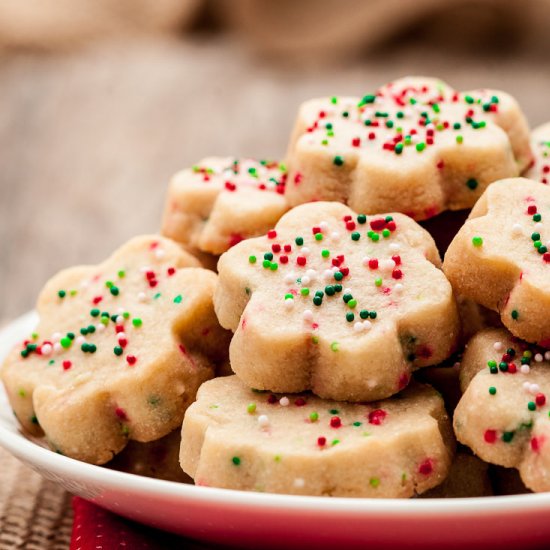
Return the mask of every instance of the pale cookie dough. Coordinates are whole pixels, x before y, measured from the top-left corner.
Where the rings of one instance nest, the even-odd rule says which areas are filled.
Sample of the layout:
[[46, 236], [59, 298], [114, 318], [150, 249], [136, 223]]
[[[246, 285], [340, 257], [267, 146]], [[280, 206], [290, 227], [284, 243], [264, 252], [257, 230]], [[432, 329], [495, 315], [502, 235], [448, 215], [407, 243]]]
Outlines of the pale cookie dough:
[[452, 242], [446, 254], [443, 269], [457, 293], [499, 313], [502, 322], [515, 336], [550, 347], [550, 250], [550, 187], [522, 178], [497, 181], [489, 187], [473, 209], [468, 220]]
[[532, 157], [526, 120], [515, 100], [504, 92], [484, 89], [458, 93], [437, 78], [407, 77], [386, 85], [374, 93], [360, 97], [337, 97], [309, 100], [301, 106], [287, 153], [289, 175], [286, 195], [291, 205], [317, 200], [333, 200], [345, 203], [357, 211], [369, 214], [390, 211], [402, 212], [418, 220], [430, 218], [443, 211], [471, 208], [488, 185], [498, 179], [517, 176], [530, 165]]
[[531, 145], [534, 156], [533, 164], [526, 173], [524, 177], [546, 184], [550, 183], [550, 122], [538, 127], [531, 132]]
[[411, 371], [441, 362], [451, 354], [459, 332], [457, 312], [451, 286], [438, 268], [440, 260], [432, 238], [411, 219], [401, 214], [359, 215], [342, 204], [317, 202], [299, 206], [287, 213], [267, 235], [240, 243], [224, 254], [219, 261], [219, 280], [214, 299], [216, 312], [222, 326], [235, 332], [230, 348], [230, 361], [234, 372], [250, 387], [281, 392], [311, 391], [324, 398], [352, 401], [363, 401], [385, 398], [403, 389], [409, 382]]
[[162, 233], [166, 236], [201, 251], [219, 255], [241, 240], [263, 234], [289, 209], [284, 195], [287, 175], [285, 165], [276, 162], [241, 159], [212, 157], [203, 159], [196, 166], [178, 173], [173, 177], [169, 187], [162, 225]]
[[216, 366], [227, 354], [228, 335], [219, 325], [214, 312], [212, 298], [217, 277], [213, 272], [195, 267], [199, 263], [172, 241], [158, 236], [143, 236], [131, 239], [101, 265], [76, 267], [60, 272], [47, 283], [36, 305], [41, 320], [34, 333], [14, 349], [2, 366], [1, 374], [12, 408], [25, 429], [38, 435], [43, 431], [52, 449], [60, 453], [81, 460], [99, 464], [107, 462], [131, 440], [146, 442], [158, 439], [180, 426], [186, 407], [194, 400], [197, 388], [204, 381], [214, 376]]
[[183, 424], [180, 460], [183, 470], [194, 478], [197, 485], [265, 492], [308, 495], [356, 497], [411, 497], [441, 483], [449, 472], [454, 446], [449, 422], [442, 400], [436, 392], [427, 386], [412, 384], [397, 397], [374, 403], [354, 404], [323, 400], [309, 394], [293, 395], [277, 395], [251, 390], [234, 376], [212, 380], [200, 387], [196, 401], [187, 411]]
[[454, 418], [454, 428], [458, 440], [469, 447], [483, 460], [502, 466], [517, 468], [526, 486], [536, 492], [550, 491], [550, 408], [547, 398], [550, 394], [550, 352], [527, 344], [515, 338], [505, 329], [489, 329], [479, 333], [470, 341], [462, 360], [460, 377], [464, 394], [455, 411]]

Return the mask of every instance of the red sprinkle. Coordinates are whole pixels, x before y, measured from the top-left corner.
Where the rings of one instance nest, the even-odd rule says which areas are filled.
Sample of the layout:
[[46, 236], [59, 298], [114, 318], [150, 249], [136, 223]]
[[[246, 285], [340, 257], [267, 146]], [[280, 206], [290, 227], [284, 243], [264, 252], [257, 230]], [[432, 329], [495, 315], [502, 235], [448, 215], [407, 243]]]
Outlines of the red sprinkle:
[[270, 239], [272, 239], [276, 238], [277, 234], [276, 230], [272, 230], [274, 229], [267, 231], [267, 237]]
[[496, 442], [497, 438], [497, 434], [496, 430], [495, 430], [490, 429], [486, 430], [484, 434], [484, 438], [485, 442], [492, 444]]
[[368, 263], [370, 269], [378, 269], [378, 260], [376, 259], [370, 259]]
[[122, 420], [128, 420], [127, 414], [126, 414], [125, 410], [119, 407], [118, 407], [115, 409], [115, 413], [118, 418]]
[[136, 363], [137, 359], [136, 357], [132, 355], [128, 355], [126, 358], [127, 363], [131, 366], [132, 366]]
[[330, 420], [330, 426], [333, 428], [337, 428], [341, 427], [341, 419], [337, 416], [332, 416]]
[[304, 398], [300, 397], [298, 397], [294, 402], [296, 406], [300, 407], [306, 405], [306, 401]]
[[318, 446], [322, 447], [325, 446], [326, 442], [326, 438], [324, 437], [319, 437], [317, 441]]
[[427, 475], [425, 476], [430, 475], [433, 471], [434, 463], [433, 465], [433, 460], [429, 458], [428, 458], [422, 462], [419, 466], [418, 471], [420, 474]]
[[536, 405], [540, 407], [545, 405], [546, 401], [546, 398], [544, 394], [542, 393], [538, 393], [535, 399]]
[[382, 409], [378, 409], [371, 411], [368, 415], [368, 420], [370, 424], [377, 425], [381, 425], [384, 421], [387, 415], [386, 411]]
[[68, 360], [64, 360], [62, 365], [64, 370], [69, 370], [71, 367], [72, 366], [72, 362]]

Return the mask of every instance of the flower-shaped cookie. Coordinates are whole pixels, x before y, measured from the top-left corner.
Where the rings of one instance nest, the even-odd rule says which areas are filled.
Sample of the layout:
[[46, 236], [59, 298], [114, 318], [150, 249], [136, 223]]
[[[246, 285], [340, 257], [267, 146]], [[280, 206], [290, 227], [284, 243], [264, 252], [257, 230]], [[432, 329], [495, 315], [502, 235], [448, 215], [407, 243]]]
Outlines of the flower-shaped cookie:
[[529, 166], [532, 158], [527, 123], [515, 100], [503, 92], [483, 89], [467, 92], [457, 92], [439, 80], [431, 78], [408, 77], [386, 85], [377, 91], [362, 98], [338, 97], [310, 100], [301, 106], [288, 151], [289, 175], [286, 194], [291, 205], [317, 200], [336, 200], [367, 214], [390, 211], [403, 212], [418, 220], [427, 219], [447, 209], [456, 210], [472, 207], [489, 183], [501, 178], [517, 176]]
[[550, 421], [549, 417], [550, 379], [550, 352], [529, 345], [515, 338], [506, 329], [488, 329], [479, 333], [470, 341], [461, 364], [461, 383], [464, 393], [455, 411], [454, 418], [454, 428], [458, 440], [471, 448], [483, 460], [510, 468], [517, 468], [526, 486], [537, 492], [550, 490]]
[[183, 470], [194, 478], [197, 485], [266, 492], [308, 495], [357, 497], [411, 497], [441, 483], [449, 471], [454, 449], [454, 439], [442, 398], [430, 387], [413, 383], [397, 397], [373, 403], [354, 404], [323, 400], [310, 394], [286, 395], [257, 392], [246, 387], [236, 376], [213, 379], [200, 387], [195, 403], [188, 409], [183, 423], [180, 459]]
[[497, 181], [489, 187], [473, 209], [468, 220], [452, 242], [446, 254], [443, 269], [457, 293], [499, 313], [503, 324], [516, 336], [546, 346], [550, 346], [550, 255], [550, 187], [522, 178]]
[[320, 397], [353, 401], [373, 400], [387, 397], [406, 387], [413, 369], [438, 363], [450, 355], [456, 339], [459, 324], [451, 286], [438, 268], [440, 260], [432, 238], [411, 219], [401, 214], [387, 214], [368, 217], [354, 212], [343, 204], [318, 202], [299, 206], [285, 214], [274, 229], [265, 236], [243, 241], [222, 255], [218, 264], [219, 280], [214, 299], [216, 311], [221, 324], [235, 332], [230, 348], [230, 360], [234, 372], [250, 387], [281, 392], [298, 392], [310, 389]]
[[1, 374], [11, 404], [18, 419], [27, 430], [36, 433], [43, 431], [51, 447], [60, 453], [92, 463], [105, 463], [122, 450], [130, 439], [145, 442], [158, 439], [180, 425], [186, 408], [194, 398], [199, 384], [213, 376], [217, 362], [225, 359], [228, 334], [218, 325], [213, 308], [212, 297], [217, 277], [213, 272], [196, 267], [199, 263], [172, 241], [158, 236], [142, 236], [129, 241], [101, 265], [76, 267], [60, 272], [47, 283], [38, 300], [39, 324], [34, 333], [13, 351], [2, 366]]
[[243, 239], [263, 234], [276, 223], [288, 208], [286, 199], [284, 195], [287, 175], [285, 166], [276, 162], [214, 157], [204, 159], [191, 169], [184, 170], [175, 175], [170, 184], [162, 225], [162, 234], [204, 252], [220, 254]]
[[525, 175], [528, 178], [546, 184], [550, 183], [550, 122], [537, 127], [531, 134], [531, 145], [534, 156], [533, 164]]

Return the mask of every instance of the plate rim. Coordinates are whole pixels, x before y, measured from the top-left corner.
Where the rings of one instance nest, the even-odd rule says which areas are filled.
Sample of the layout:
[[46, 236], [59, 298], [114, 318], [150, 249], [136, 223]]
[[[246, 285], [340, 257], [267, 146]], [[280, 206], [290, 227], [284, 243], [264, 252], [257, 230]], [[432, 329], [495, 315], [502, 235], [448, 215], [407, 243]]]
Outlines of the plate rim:
[[[191, 500], [203, 503], [214, 502], [218, 505], [261, 508], [266, 509], [281, 508], [337, 514], [359, 514], [380, 515], [391, 514], [410, 517], [430, 515], [438, 519], [449, 515], [489, 515], [496, 512], [517, 514], [534, 510], [550, 509], [550, 493], [537, 493], [518, 495], [458, 498], [410, 499], [388, 499], [308, 496], [265, 493], [208, 487], [155, 479], [110, 469], [86, 463], [58, 454], [31, 441], [19, 430], [15, 433], [4, 425], [4, 421], [0, 417], [0, 445], [18, 459], [22, 457], [23, 461], [43, 469], [74, 478], [91, 485], [98, 484], [131, 493], [147, 494], [158, 497]], [[36, 311], [30, 311], [0, 328], [0, 364], [6, 351], [18, 341], [13, 335], [32, 329], [37, 318]], [[4, 387], [0, 383], [0, 404], [7, 399]], [[95, 501], [101, 505], [101, 495]]]

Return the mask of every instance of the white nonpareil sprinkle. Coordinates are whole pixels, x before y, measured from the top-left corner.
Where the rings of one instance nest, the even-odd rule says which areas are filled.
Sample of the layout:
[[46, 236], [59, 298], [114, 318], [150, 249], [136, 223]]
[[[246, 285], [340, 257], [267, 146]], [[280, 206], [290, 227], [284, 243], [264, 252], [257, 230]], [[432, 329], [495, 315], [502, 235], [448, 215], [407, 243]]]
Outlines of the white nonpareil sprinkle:
[[521, 235], [523, 232], [522, 226], [518, 223], [514, 223], [512, 227], [512, 234], [515, 235]]
[[390, 243], [389, 248], [392, 252], [396, 252], [400, 250], [400, 245], [397, 243]]
[[399, 283], [397, 283], [396, 285], [395, 283], [394, 290], [395, 292], [400, 294], [401, 293], [402, 293], [404, 288], [403, 284]]
[[157, 259], [161, 259], [165, 257], [165, 253], [164, 249], [160, 248], [157, 248], [155, 251], [155, 256]]
[[546, 351], [544, 355], [544, 359], [548, 361], [550, 360], [550, 351]]
[[47, 344], [43, 344], [41, 348], [42, 355], [47, 356], [51, 354], [53, 350], [53, 348], [51, 344], [45, 343]]
[[370, 330], [372, 326], [372, 323], [368, 320], [364, 320], [362, 324], [363, 324], [364, 330]]
[[268, 415], [260, 415], [258, 418], [258, 423], [260, 427], [264, 428], [268, 426], [269, 426], [269, 420], [267, 416]]
[[147, 299], [147, 297], [145, 293], [144, 292], [140, 292], [137, 297], [139, 302], [145, 302]]
[[76, 344], [81, 345], [86, 341], [86, 340], [83, 335], [81, 335], [76, 338]]
[[123, 324], [125, 319], [124, 318], [122, 315], [118, 315], [120, 316], [117, 316], [116, 321], [117, 324]]
[[58, 353], [63, 349], [60, 343], [59, 342], [55, 342], [53, 346], [53, 349], [55, 353]]
[[340, 236], [339, 232], [335, 231], [331, 233], [331, 238], [334, 240], [339, 240]]
[[122, 332], [118, 333], [117, 336], [120, 343], [120, 340], [126, 339], [127, 337], [126, 333]]
[[327, 280], [329, 280], [333, 278], [333, 273], [331, 269], [326, 269], [323, 274], [323, 277]]
[[502, 350], [504, 347], [502, 343], [503, 342], [498, 341], [494, 343], [493, 347], [497, 352]]
[[521, 373], [524, 374], [529, 374], [530, 370], [530, 369], [529, 365], [525, 364], [522, 364], [520, 368]]
[[62, 336], [61, 333], [57, 332], [55, 332], [54, 334], [53, 332], [51, 339], [55, 342], [59, 342]]
[[541, 362], [544, 360], [543, 355], [539, 353], [536, 353], [534, 357], [535, 361], [540, 363]]
[[289, 285], [290, 284], [294, 283], [295, 279], [295, 277], [294, 273], [289, 273], [285, 275], [284, 280], [285, 284]]
[[308, 275], [304, 275], [301, 279], [301, 283], [304, 287], [309, 285], [311, 281], [310, 277]]
[[317, 275], [317, 271], [313, 269], [308, 269], [306, 272], [306, 276], [307, 276], [312, 280], [314, 280], [315, 279]]
[[313, 314], [311, 310], [305, 310], [303, 313], [303, 317], [304, 321], [309, 322], [311, 322], [313, 319]]
[[104, 331], [106, 327], [101, 323], [99, 323], [95, 325], [97, 333], [98, 332], [102, 332]]
[[310, 252], [310, 250], [309, 248], [304, 246], [304, 247], [301, 248], [300, 251], [303, 256], [308, 256]]
[[379, 264], [379, 268], [384, 271], [390, 271], [394, 269], [395, 265], [396, 265], [394, 260], [390, 259], [383, 259], [385, 260], [380, 260]]
[[365, 328], [362, 322], [355, 322], [354, 325], [354, 330], [357, 332], [362, 332], [364, 329]]
[[329, 226], [328, 227], [328, 223], [326, 221], [322, 221], [321, 223], [320, 221], [319, 227], [323, 232], [327, 231]]
[[529, 392], [530, 390], [531, 384], [527, 381], [526, 380], [523, 384], [523, 387], [525, 391]]
[[362, 263], [364, 266], [368, 266], [368, 265], [370, 258], [367, 256], [365, 256], [364, 258], [363, 256]]
[[295, 488], [302, 488], [305, 486], [305, 482], [303, 478], [295, 478], [293, 483]]
[[279, 400], [279, 404], [284, 407], [288, 406], [290, 402], [287, 396], [283, 397]]
[[294, 306], [294, 300], [291, 298], [285, 298], [284, 303], [286, 311], [287, 310], [291, 310]]
[[540, 387], [538, 384], [534, 383], [533, 383], [531, 384], [530, 385], [529, 390], [532, 394], [536, 394], [540, 392]]

